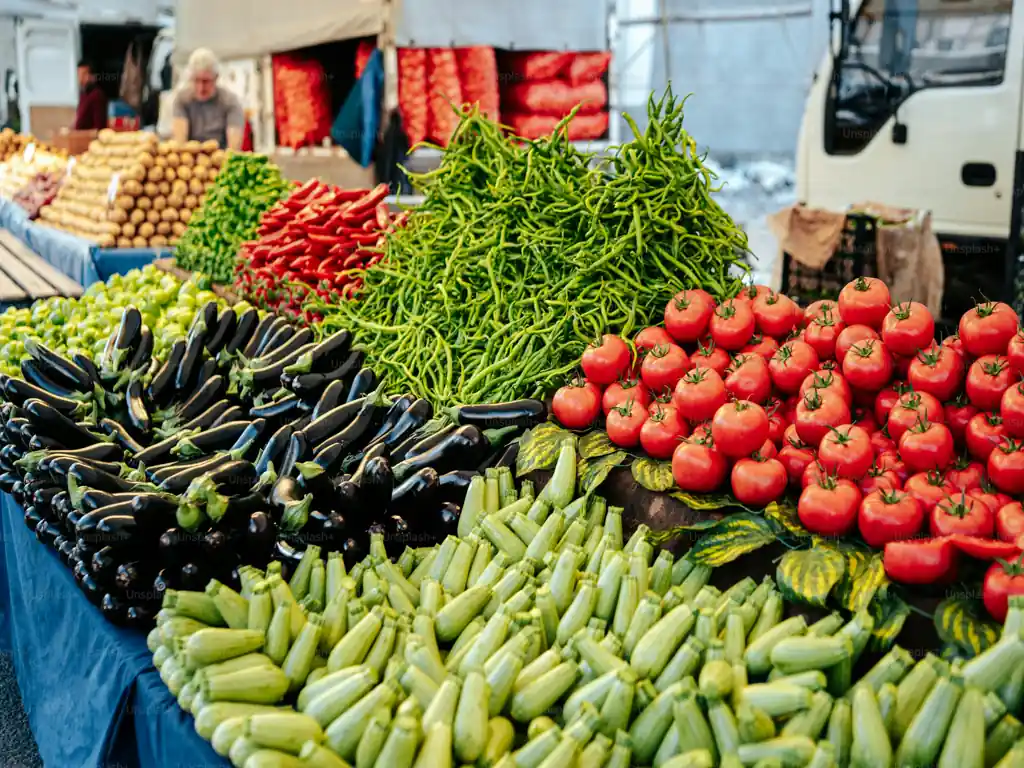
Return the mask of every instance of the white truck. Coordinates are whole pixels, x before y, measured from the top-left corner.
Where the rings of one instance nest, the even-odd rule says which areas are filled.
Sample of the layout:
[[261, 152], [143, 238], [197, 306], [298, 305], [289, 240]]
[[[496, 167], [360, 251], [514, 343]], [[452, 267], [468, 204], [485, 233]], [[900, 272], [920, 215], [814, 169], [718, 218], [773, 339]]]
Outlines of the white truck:
[[866, 201], [929, 211], [942, 247], [947, 275], [943, 316], [955, 319], [977, 298], [1016, 300], [1020, 292], [1024, 190], [1024, 8], [1023, 0], [832, 0], [831, 45], [814, 77], [802, 123], [797, 152], [797, 199], [808, 206], [835, 210]]

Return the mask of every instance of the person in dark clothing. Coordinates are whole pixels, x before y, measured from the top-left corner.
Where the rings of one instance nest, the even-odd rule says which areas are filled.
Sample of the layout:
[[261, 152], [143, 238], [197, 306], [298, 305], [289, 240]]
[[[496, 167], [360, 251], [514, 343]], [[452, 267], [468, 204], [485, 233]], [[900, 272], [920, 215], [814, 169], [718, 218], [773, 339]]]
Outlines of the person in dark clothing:
[[73, 130], [97, 130], [107, 127], [108, 120], [107, 101], [106, 95], [96, 82], [95, 75], [92, 65], [86, 61], [80, 61], [77, 70], [80, 95]]

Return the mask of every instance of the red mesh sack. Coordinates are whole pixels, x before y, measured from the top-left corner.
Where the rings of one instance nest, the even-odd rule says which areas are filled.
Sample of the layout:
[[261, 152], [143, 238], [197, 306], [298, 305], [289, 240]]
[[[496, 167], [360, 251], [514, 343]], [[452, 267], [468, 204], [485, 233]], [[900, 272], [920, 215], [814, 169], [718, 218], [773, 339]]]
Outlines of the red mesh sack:
[[440, 146], [446, 146], [459, 122], [459, 116], [455, 110], [463, 103], [457, 60], [453, 49], [428, 49], [427, 90], [430, 119], [428, 137]]
[[499, 110], [498, 72], [496, 55], [493, 48], [479, 46], [455, 49], [463, 100], [470, 104], [479, 104], [480, 110], [494, 121], [500, 121]]
[[519, 52], [502, 54], [501, 71], [507, 73], [512, 81], [537, 80], [549, 80], [559, 77], [572, 61], [573, 54], [560, 52], [534, 52], [524, 53]]
[[574, 87], [561, 80], [514, 83], [502, 88], [502, 109], [516, 112], [563, 116], [572, 110], [577, 104], [581, 104], [580, 113], [592, 113], [600, 111], [607, 106], [607, 88], [602, 81], [593, 81]]
[[[505, 113], [504, 121], [516, 135], [529, 139], [535, 139], [550, 135], [554, 130], [561, 118], [556, 116], [530, 113], [512, 113]], [[607, 133], [609, 118], [606, 112], [583, 115], [578, 113], [568, 125], [568, 139], [575, 141], [583, 141], [603, 138]]]
[[427, 95], [427, 51], [423, 49], [400, 48], [397, 53], [399, 110], [406, 135], [411, 146], [424, 141], [427, 137], [429, 122]]
[[372, 39], [362, 39], [358, 44], [355, 56], [355, 76], [357, 80], [361, 77], [368, 63], [370, 58], [376, 49], [376, 42]]
[[608, 70], [611, 56], [610, 52], [599, 52], [595, 53], [575, 53], [566, 71], [566, 78], [571, 85], [578, 86], [596, 80], [600, 80]]
[[324, 69], [318, 62], [287, 54], [272, 56], [275, 106], [275, 121], [280, 145], [296, 148], [319, 144], [329, 135], [332, 118], [330, 112], [330, 96]]

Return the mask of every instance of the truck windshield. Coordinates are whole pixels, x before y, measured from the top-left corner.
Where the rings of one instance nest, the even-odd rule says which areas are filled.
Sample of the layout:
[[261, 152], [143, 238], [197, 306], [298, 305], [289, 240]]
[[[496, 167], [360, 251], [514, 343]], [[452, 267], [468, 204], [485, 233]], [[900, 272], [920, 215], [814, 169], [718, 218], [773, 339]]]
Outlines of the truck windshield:
[[1002, 81], [1006, 61], [1012, 0], [865, 0], [846, 29], [844, 42], [835, 53], [834, 70], [835, 79], [828, 118], [834, 125], [829, 150], [831, 154], [854, 154], [864, 148], [904, 101], [919, 90], [942, 87], [982, 87], [996, 85]]

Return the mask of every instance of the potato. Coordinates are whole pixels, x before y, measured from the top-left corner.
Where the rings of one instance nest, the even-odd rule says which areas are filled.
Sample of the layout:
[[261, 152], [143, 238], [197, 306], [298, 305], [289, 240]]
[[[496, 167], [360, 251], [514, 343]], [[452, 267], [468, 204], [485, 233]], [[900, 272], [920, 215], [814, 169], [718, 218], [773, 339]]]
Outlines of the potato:
[[155, 160], [154, 156], [147, 152], [143, 152], [138, 156], [137, 161], [141, 165], [147, 169], [155, 165]]
[[149, 244], [151, 248], [164, 248], [168, 246], [168, 241], [166, 237], [162, 235], [158, 234], [149, 239]]
[[167, 161], [165, 156], [159, 155], [155, 158], [155, 167], [162, 168], [167, 168]]
[[128, 211], [121, 208], [115, 208], [107, 211], [107, 216], [108, 220], [117, 224], [123, 224], [128, 221]]
[[189, 210], [194, 209], [198, 207], [198, 199], [196, 195], [192, 194], [188, 194], [184, 200], [184, 208]]
[[135, 199], [137, 200], [135, 202], [136, 207], [144, 211], [150, 210], [152, 207], [152, 201], [150, 197], [146, 196]]
[[137, 208], [131, 212], [129, 219], [130, 223], [137, 225], [145, 221], [146, 217], [146, 213], [142, 210]]
[[179, 221], [171, 224], [171, 231], [175, 237], [180, 237], [184, 233], [186, 229], [186, 225]]
[[132, 241], [132, 246], [135, 248], [148, 248], [149, 243], [147, 238], [140, 236], [136, 236]]
[[164, 174], [165, 178], [165, 182], [161, 183], [169, 183], [177, 180], [177, 175], [175, 169], [167, 168]]
[[132, 196], [134, 198], [142, 195], [144, 191], [143, 185], [139, 182], [133, 179], [129, 179], [122, 182], [121, 186], [124, 194]]
[[166, 221], [162, 221], [156, 225], [156, 234], [161, 235], [168, 236], [171, 232], [171, 222]]
[[115, 207], [122, 209], [129, 212], [135, 205], [135, 198], [130, 195], [119, 195], [114, 202]]
[[140, 182], [145, 181], [147, 173], [147, 169], [139, 163], [130, 167], [124, 172], [122, 174], [122, 178], [128, 178]]
[[170, 207], [161, 210], [161, 217], [163, 221], [168, 222], [173, 222], [177, 221], [179, 217], [177, 209]]
[[212, 162], [208, 155], [198, 155], [196, 158], [196, 164], [200, 166], [212, 166]]
[[192, 214], [192, 210], [187, 208], [179, 211], [179, 219], [183, 224], [187, 225], [191, 218]]
[[166, 198], [162, 196], [159, 196], [153, 199], [153, 209], [156, 211], [161, 211], [166, 208], [167, 204]]
[[166, 157], [167, 167], [172, 168], [176, 168], [180, 165], [181, 161], [180, 155], [176, 152], [172, 152], [168, 151], [165, 156]]
[[130, 223], [124, 223], [121, 228], [121, 235], [127, 238], [135, 237], [138, 228], [134, 224]]
[[161, 216], [160, 212], [154, 209], [150, 209], [152, 210], [147, 211], [146, 219], [148, 223], [155, 224], [161, 222]]
[[116, 132], [109, 128], [104, 128], [99, 131], [97, 136], [100, 142], [107, 143], [114, 141], [117, 137], [117, 132]]
[[163, 145], [166, 149], [168, 153], [180, 153], [182, 148], [182, 144], [173, 139], [166, 141]]
[[202, 145], [197, 141], [187, 141], [184, 148], [185, 152], [195, 155], [202, 151]]
[[195, 165], [195, 156], [186, 152], [180, 155], [180, 163], [182, 167], [190, 167]]
[[112, 235], [108, 234], [105, 234], [98, 237], [97, 244], [102, 248], [110, 248], [115, 246], [116, 242], [116, 238]]
[[219, 150], [219, 144], [214, 140], [209, 140], [202, 143], [201, 147], [202, 151], [208, 155], [213, 153]]
[[168, 209], [178, 210], [184, 207], [184, 196], [172, 191], [167, 197], [167, 201]]
[[116, 243], [116, 248], [131, 248], [133, 245], [132, 239], [126, 236], [117, 238]]
[[212, 167], [208, 169], [208, 180], [215, 180], [220, 170], [219, 168]]
[[155, 225], [149, 222], [147, 222], [140, 225], [138, 229], [138, 236], [147, 239], [155, 234]]
[[188, 181], [192, 178], [195, 169], [186, 165], [181, 165], [176, 171], [177, 178], [184, 181]]
[[208, 167], [200, 164], [196, 166], [193, 170], [192, 174], [194, 179], [201, 181], [206, 181], [209, 177], [209, 172]]
[[189, 189], [192, 194], [199, 195], [203, 193], [205, 189], [203, 182], [196, 179], [192, 179], [189, 184]]
[[180, 179], [180, 178], [170, 184], [170, 194], [184, 198], [188, 193], [188, 183]]
[[171, 183], [167, 181], [163, 181], [158, 183], [158, 191], [160, 195], [166, 196], [170, 194], [172, 187]]
[[159, 166], [155, 166], [149, 170], [147, 176], [148, 180], [152, 182], [158, 182], [164, 180], [164, 168]]
[[210, 159], [213, 166], [218, 168], [222, 166], [225, 159], [225, 152], [219, 149], [212, 153]]

